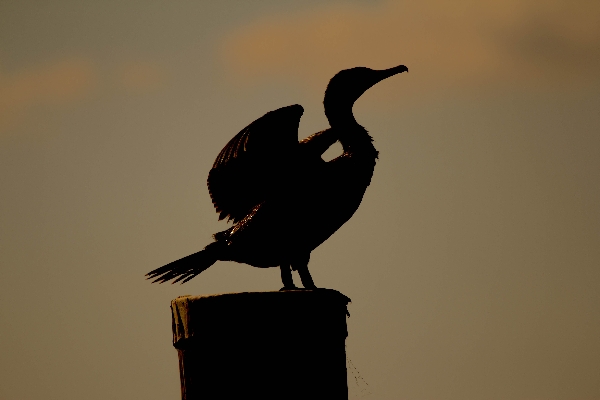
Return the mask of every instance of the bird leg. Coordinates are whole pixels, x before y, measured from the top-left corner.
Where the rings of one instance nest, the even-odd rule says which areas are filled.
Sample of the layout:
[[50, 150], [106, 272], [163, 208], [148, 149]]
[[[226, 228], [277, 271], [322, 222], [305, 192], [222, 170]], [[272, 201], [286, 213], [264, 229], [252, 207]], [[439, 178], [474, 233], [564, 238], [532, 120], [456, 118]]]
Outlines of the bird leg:
[[295, 285], [293, 281], [292, 272], [290, 264], [285, 264], [285, 263], [280, 265], [281, 275], [282, 282], [284, 286], [280, 290], [280, 291], [289, 290], [294, 290], [298, 289]]
[[316, 285], [314, 283], [311, 275], [306, 264], [304, 266], [296, 268], [300, 276], [301, 281], [305, 289], [317, 289]]
[[295, 257], [291, 260], [291, 264], [292, 270], [296, 270], [299, 274], [303, 285], [305, 289], [318, 289], [314, 283], [310, 273], [308, 269], [308, 265], [310, 258], [310, 253], [306, 254]]

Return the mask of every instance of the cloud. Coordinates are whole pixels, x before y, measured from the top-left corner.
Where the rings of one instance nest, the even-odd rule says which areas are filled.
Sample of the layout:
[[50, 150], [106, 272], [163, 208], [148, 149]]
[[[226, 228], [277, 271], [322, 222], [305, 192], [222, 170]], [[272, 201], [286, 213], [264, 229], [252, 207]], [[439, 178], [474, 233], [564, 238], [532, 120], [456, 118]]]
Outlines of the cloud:
[[559, 72], [563, 75], [584, 78], [591, 76], [600, 77], [600, 2], [582, 2], [572, 3], [550, 3], [548, 8], [536, 13], [530, 12], [526, 14], [512, 31], [506, 32], [506, 43], [512, 55], [535, 66], [538, 71], [547, 73], [554, 76]]
[[51, 107], [55, 109], [78, 102], [89, 97], [101, 86], [113, 95], [120, 96], [124, 94], [134, 95], [147, 93], [161, 87], [165, 81], [165, 71], [155, 62], [140, 60], [122, 62], [111, 68], [105, 68], [105, 74], [99, 73], [98, 63], [79, 58], [70, 58], [36, 66], [9, 74], [0, 74], [0, 132], [16, 127], [28, 117], [34, 114], [39, 107]]
[[323, 86], [334, 73], [342, 69], [360, 65], [383, 69], [403, 63], [410, 68], [410, 78], [403, 79], [402, 94], [411, 94], [458, 88], [474, 88], [483, 85], [551, 85], [555, 80], [574, 83], [598, 78], [600, 61], [600, 3], [589, 1], [558, 1], [543, 3], [532, 1], [505, 0], [448, 2], [437, 0], [426, 0], [412, 3], [387, 0], [371, 5], [339, 5], [319, 8], [303, 13], [270, 15], [234, 31], [223, 41], [221, 56], [229, 76], [241, 84], [258, 83], [265, 79], [284, 78], [298, 83]]
[[33, 108], [37, 106], [59, 106], [78, 101], [90, 92], [96, 84], [97, 77], [96, 72], [91, 63], [85, 60], [77, 59], [68, 59], [6, 75], [0, 74], [0, 131], [14, 126]]

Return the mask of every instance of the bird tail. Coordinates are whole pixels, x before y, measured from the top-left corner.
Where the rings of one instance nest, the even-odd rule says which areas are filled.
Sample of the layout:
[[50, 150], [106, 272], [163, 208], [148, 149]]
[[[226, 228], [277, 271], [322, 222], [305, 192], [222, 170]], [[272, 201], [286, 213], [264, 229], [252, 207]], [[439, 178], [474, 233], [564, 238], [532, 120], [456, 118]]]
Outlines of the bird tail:
[[220, 251], [223, 243], [213, 242], [207, 246], [201, 251], [190, 255], [170, 263], [164, 266], [154, 270], [146, 274], [147, 279], [154, 279], [152, 283], [158, 282], [163, 283], [173, 279], [173, 283], [179, 282], [184, 283], [190, 280], [214, 264], [219, 258]]

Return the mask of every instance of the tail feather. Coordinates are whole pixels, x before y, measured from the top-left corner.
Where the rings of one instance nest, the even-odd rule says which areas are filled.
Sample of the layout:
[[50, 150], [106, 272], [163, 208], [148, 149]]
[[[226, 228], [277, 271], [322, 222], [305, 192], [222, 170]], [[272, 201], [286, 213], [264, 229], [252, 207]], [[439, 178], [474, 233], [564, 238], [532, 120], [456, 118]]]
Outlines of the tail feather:
[[156, 269], [146, 274], [147, 279], [153, 279], [152, 283], [163, 283], [171, 280], [175, 283], [181, 281], [185, 283], [213, 265], [218, 260], [219, 248], [220, 247], [218, 241], [210, 244], [203, 250], [170, 263], [162, 267]]

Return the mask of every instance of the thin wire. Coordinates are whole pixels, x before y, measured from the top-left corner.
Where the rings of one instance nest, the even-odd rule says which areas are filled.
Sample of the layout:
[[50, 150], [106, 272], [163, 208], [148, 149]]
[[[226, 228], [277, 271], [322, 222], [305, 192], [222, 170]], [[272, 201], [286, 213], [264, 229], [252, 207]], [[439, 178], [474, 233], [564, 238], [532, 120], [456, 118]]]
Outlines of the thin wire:
[[369, 385], [361, 375], [357, 368], [354, 366], [346, 351], [346, 358], [347, 364], [349, 368], [348, 369], [350, 372], [359, 391], [359, 398], [363, 398], [367, 396], [372, 395], [372, 393], [369, 389]]

